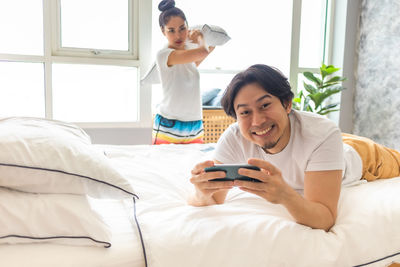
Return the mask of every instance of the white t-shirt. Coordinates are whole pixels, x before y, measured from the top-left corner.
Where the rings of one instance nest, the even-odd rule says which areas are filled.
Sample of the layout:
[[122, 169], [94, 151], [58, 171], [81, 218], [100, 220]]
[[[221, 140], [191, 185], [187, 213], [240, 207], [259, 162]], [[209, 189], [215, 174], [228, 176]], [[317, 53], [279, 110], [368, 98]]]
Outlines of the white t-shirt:
[[[258, 158], [269, 162], [281, 170], [284, 180], [293, 188], [297, 190], [304, 190], [304, 175], [306, 171], [343, 170], [344, 183], [348, 183], [361, 179], [361, 160], [355, 150], [346, 145], [345, 149], [349, 154], [344, 157], [344, 149], [340, 130], [335, 123], [321, 116], [311, 113], [292, 110], [289, 115], [291, 127], [291, 131], [289, 143], [281, 152], [274, 154], [268, 154], [259, 146], [249, 141], [243, 137], [237, 123], [233, 124], [223, 133], [218, 142], [214, 156], [214, 159], [226, 164], [241, 163], [247, 163], [248, 158]], [[345, 158], [353, 163], [357, 163], [360, 165], [349, 168], [345, 162]]]
[[163, 90], [163, 98], [159, 106], [159, 114], [168, 119], [175, 119], [183, 121], [187, 121], [202, 120], [202, 109], [200, 87], [200, 75], [194, 62], [185, 64], [179, 64], [168, 67], [167, 63], [170, 53], [175, 49], [165, 48], [158, 52], [156, 59], [157, 67], [159, 71], [160, 78]]

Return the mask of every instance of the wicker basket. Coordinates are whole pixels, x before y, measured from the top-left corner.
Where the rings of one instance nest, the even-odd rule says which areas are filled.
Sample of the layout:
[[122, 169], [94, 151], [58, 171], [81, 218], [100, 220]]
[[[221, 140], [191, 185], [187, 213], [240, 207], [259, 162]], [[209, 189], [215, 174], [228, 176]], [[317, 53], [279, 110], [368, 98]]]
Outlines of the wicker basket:
[[204, 138], [203, 136], [204, 143], [216, 143], [220, 136], [229, 125], [236, 121], [231, 117], [226, 114], [223, 109], [203, 109], [203, 114], [204, 134]]

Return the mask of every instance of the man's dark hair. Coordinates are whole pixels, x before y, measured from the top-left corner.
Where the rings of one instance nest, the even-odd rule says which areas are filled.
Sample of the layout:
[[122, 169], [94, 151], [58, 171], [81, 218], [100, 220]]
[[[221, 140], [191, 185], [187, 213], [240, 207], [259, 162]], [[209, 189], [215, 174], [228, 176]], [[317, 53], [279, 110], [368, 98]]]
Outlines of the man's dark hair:
[[221, 104], [226, 114], [236, 119], [236, 115], [234, 107], [234, 101], [239, 91], [245, 86], [252, 83], [256, 83], [262, 87], [268, 93], [279, 98], [283, 106], [286, 107], [292, 100], [294, 96], [287, 78], [276, 68], [261, 64], [256, 64], [241, 72], [236, 75], [235, 76], [227, 87], [221, 100]]
[[159, 3], [158, 8], [161, 12], [159, 18], [159, 24], [162, 30], [163, 30], [164, 26], [168, 23], [171, 17], [175, 17], [176, 16], [180, 17], [187, 23], [186, 17], [183, 11], [175, 6], [175, 1], [173, 0], [164, 0]]

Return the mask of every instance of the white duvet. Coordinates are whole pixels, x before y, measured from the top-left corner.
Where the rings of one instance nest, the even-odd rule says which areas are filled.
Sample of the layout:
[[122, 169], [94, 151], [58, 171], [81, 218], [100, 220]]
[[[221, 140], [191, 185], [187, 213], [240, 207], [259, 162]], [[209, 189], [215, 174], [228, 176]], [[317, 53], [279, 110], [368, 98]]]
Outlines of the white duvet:
[[143, 232], [149, 262], [149, 266], [324, 266], [355, 266], [369, 263], [368, 266], [383, 266], [399, 258], [400, 250], [400, 178], [382, 180], [370, 183], [363, 183], [342, 189], [339, 205], [337, 223], [328, 233], [322, 230], [317, 230], [295, 223], [283, 206], [272, 204], [258, 197], [236, 189], [229, 193], [225, 204], [206, 207], [194, 207], [186, 205], [186, 200], [193, 188], [189, 181], [190, 171], [194, 164], [200, 161], [212, 158], [212, 151], [205, 152], [198, 149], [209, 150], [212, 146], [188, 146], [177, 145], [169, 146], [138, 147], [129, 150], [113, 149], [106, 151], [122, 173], [128, 177], [140, 198], [137, 204], [138, 216]]

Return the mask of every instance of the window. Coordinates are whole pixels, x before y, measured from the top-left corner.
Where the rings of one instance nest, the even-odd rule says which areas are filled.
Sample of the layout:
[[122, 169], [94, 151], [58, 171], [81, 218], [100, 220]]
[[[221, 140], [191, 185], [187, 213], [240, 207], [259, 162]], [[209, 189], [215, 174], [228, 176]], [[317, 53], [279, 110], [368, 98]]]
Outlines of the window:
[[43, 9], [42, 0], [4, 0], [0, 2], [0, 36], [2, 36], [0, 44], [0, 54], [12, 54], [35, 55], [43, 55]]
[[0, 116], [34, 116], [82, 123], [87, 126], [123, 125], [143, 125], [143, 114], [147, 112], [146, 102], [150, 103], [150, 97], [140, 92], [139, 81], [139, 68], [146, 63], [146, 48], [140, 53], [139, 46], [151, 40], [146, 34], [139, 35], [139, 28], [145, 33], [151, 19], [138, 15], [142, 12], [150, 14], [152, 5], [145, 0], [7, 0], [0, 2], [0, 25], [8, 25], [0, 28], [2, 39], [0, 46], [0, 95], [1, 99]]
[[135, 17], [137, 17], [137, 1], [127, 0], [59, 0], [53, 9], [54, 17], [53, 25], [57, 25], [57, 27], [53, 27], [53, 53], [56, 55], [76, 55], [89, 57], [137, 59], [137, 35], [137, 26], [134, 25]]
[[[300, 41], [299, 54], [299, 66], [304, 67], [315, 68], [320, 66], [321, 62], [323, 62], [325, 43], [324, 45], [325, 23], [325, 1], [302, 0], [301, 13]], [[320, 10], [320, 12], [315, 12], [315, 10]]]
[[[153, 100], [149, 88], [139, 86], [139, 79], [154, 60], [155, 54], [166, 42], [159, 28], [158, 21], [159, 12], [157, 7], [160, 0], [4, 0], [0, 2], [0, 81], [0, 116], [35, 116], [76, 122], [86, 127], [151, 127], [151, 109], [161, 98], [161, 89], [153, 89]], [[306, 70], [316, 70], [322, 60], [329, 60], [329, 20], [331, 1], [297, 0], [266, 1], [250, 0], [243, 2], [227, 0], [180, 0], [175, 3], [185, 12], [190, 26], [207, 23], [223, 27], [232, 38], [226, 45], [217, 48], [200, 66], [201, 88], [225, 88], [235, 74], [253, 64], [260, 63], [276, 66], [290, 77], [292, 85], [296, 88], [298, 74]]]
[[[291, 83], [296, 91], [298, 73], [305, 70], [318, 68], [323, 59], [322, 55], [324, 51], [325, 18], [327, 5], [325, 1], [305, 0], [284, 0], [278, 1], [268, 0], [264, 1], [254, 0], [249, 0], [242, 2], [227, 0], [205, 0], [199, 1], [181, 0], [176, 2], [176, 6], [183, 10], [190, 26], [206, 24], [217, 25], [225, 29], [232, 39], [223, 46], [217, 47], [214, 51], [199, 67], [201, 75], [201, 90], [218, 87], [224, 89], [236, 73], [254, 64], [259, 63], [275, 66], [281, 70], [286, 76], [291, 78]], [[153, 57], [166, 41], [160, 30], [158, 23], [154, 23], [153, 28]], [[159, 101], [161, 92], [159, 85], [153, 88], [153, 105]], [[157, 5], [153, 5], [153, 21], [158, 22], [159, 12]]]
[[[80, 122], [127, 122], [137, 120], [137, 97], [136, 90], [131, 90], [137, 86], [137, 68], [116, 66], [93, 65], [81, 64], [63, 64], [55, 63], [53, 66], [53, 113], [55, 118], [62, 120]], [[74, 76], [74, 79], [69, 78]]]
[[0, 62], [0, 112], [1, 116], [28, 116], [45, 117], [45, 107], [44, 102], [45, 98], [44, 91], [44, 80], [43, 63], [10, 62]]
[[[221, 0], [217, 1], [211, 0], [194, 1], [190, 0], [181, 0], [176, 2], [176, 6], [183, 10], [190, 26], [199, 25], [206, 23], [220, 26], [225, 29], [232, 39], [223, 46], [217, 47], [213, 53], [200, 65], [201, 69], [216, 70], [220, 69], [227, 70], [241, 70], [255, 63], [264, 63], [273, 65], [288, 73], [289, 69], [290, 55], [291, 22], [292, 10], [292, 0], [270, 1], [249, 0], [242, 2], [227, 0]], [[160, 50], [160, 44], [165, 43], [165, 39], [161, 32], [157, 23], [154, 28], [153, 39], [154, 51]], [[156, 5], [153, 10], [154, 14], [153, 21], [158, 21], [159, 12]]]
[[129, 12], [129, 2], [125, 0], [87, 0], [83, 1], [79, 0], [61, 0], [59, 9], [60, 13], [60, 47], [73, 47], [97, 50], [102, 50], [129, 51], [129, 34], [128, 27], [131, 23]]
[[[318, 73], [322, 62], [326, 63], [331, 61], [330, 56], [331, 47], [330, 42], [332, 31], [330, 31], [332, 7], [332, 0], [326, 0], [316, 1], [312, 0], [303, 0], [295, 2], [300, 12], [301, 16], [297, 17], [299, 33], [299, 43], [298, 47], [291, 47], [296, 50], [292, 54], [292, 62], [290, 79], [292, 87], [296, 89], [303, 86], [301, 73], [308, 71]], [[299, 80], [295, 78], [300, 77]]]

